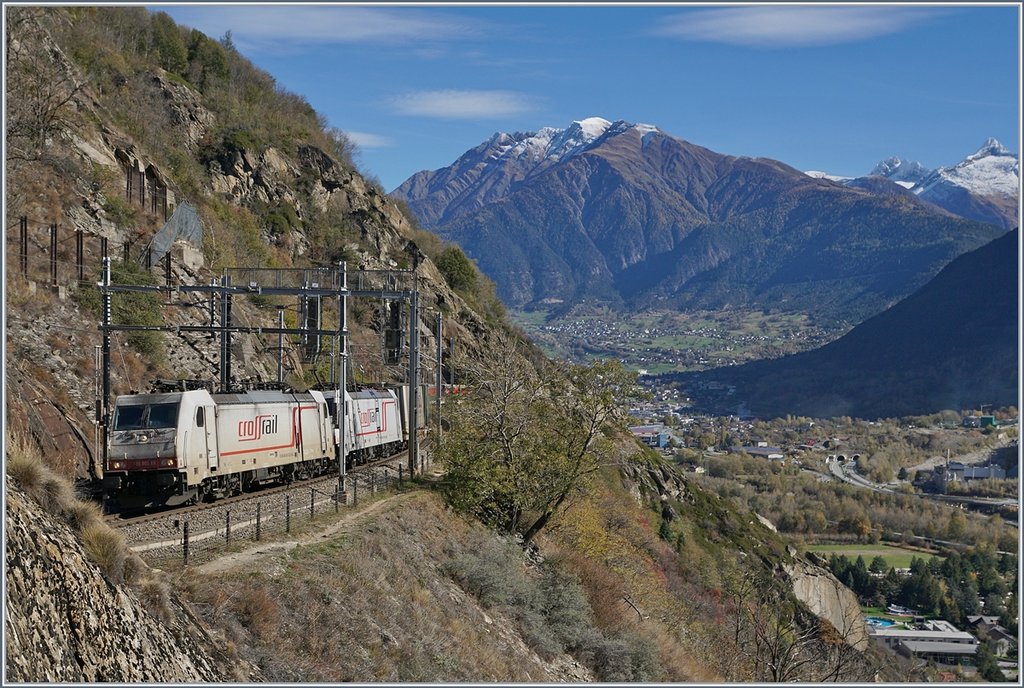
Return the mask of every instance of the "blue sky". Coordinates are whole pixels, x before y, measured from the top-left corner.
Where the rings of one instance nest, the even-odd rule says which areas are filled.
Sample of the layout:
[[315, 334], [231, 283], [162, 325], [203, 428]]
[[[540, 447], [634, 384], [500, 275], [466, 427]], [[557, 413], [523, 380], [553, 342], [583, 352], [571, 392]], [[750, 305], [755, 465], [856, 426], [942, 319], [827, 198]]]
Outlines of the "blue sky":
[[993, 135], [1013, 152], [1020, 152], [1020, 18], [1018, 5], [761, 5], [585, 6], [407, 5], [229, 5], [149, 6], [217, 39], [230, 30], [239, 50], [287, 90], [303, 95], [334, 127], [347, 131], [359, 146], [358, 164], [390, 191], [417, 170], [441, 168], [498, 131], [535, 131], [543, 126], [563, 127], [575, 120], [593, 116], [654, 124], [669, 134], [725, 154], [776, 158], [799, 169], [853, 176], [866, 174], [881, 159], [894, 155], [932, 167], [955, 164]]

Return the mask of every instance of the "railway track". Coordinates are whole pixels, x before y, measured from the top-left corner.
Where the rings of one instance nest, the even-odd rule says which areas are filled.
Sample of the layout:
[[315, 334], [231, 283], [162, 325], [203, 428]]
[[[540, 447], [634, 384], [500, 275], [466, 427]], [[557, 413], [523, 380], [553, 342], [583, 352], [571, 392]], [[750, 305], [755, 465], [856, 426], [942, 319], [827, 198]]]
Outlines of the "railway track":
[[[106, 523], [113, 528], [124, 528], [171, 518], [179, 520], [185, 517], [213, 509], [217, 509], [292, 491], [305, 490], [323, 485], [330, 485], [332, 494], [336, 492], [334, 488], [338, 481], [337, 473], [298, 481], [283, 485], [266, 487], [250, 492], [214, 501], [187, 506], [166, 508], [135, 516], [126, 517], [119, 513], [109, 514], [104, 517]], [[397, 473], [407, 457], [407, 452], [403, 452], [352, 468], [346, 475], [357, 479], [364, 474], [377, 469], [394, 467]]]

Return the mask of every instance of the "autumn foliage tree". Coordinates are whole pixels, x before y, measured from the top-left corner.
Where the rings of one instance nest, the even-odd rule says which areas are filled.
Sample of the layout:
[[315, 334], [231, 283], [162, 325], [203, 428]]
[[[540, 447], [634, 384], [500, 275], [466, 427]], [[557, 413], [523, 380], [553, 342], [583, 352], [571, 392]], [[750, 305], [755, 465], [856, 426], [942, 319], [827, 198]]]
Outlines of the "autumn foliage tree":
[[498, 335], [486, 346], [483, 358], [466, 364], [468, 394], [453, 404], [448, 413], [451, 429], [445, 434], [440, 454], [447, 466], [446, 497], [454, 507], [474, 513], [497, 530], [520, 534], [527, 543], [586, 486], [589, 477], [605, 463], [610, 442], [604, 434], [621, 399], [631, 395], [635, 378], [616, 362], [601, 362], [586, 366], [570, 366], [541, 374], [524, 359], [521, 344], [514, 336]]

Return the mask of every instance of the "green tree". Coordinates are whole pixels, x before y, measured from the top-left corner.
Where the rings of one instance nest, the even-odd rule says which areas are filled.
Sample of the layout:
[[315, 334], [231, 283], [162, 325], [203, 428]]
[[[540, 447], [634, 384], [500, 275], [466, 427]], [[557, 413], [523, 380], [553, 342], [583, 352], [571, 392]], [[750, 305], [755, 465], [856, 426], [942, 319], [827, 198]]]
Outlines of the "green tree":
[[476, 284], [477, 278], [476, 270], [473, 264], [458, 246], [449, 246], [443, 250], [436, 260], [436, 266], [452, 289], [458, 291], [471, 291]]
[[188, 65], [188, 52], [181, 32], [171, 17], [165, 13], [159, 12], [154, 15], [151, 26], [151, 32], [154, 50], [158, 63], [164, 70], [185, 76]]
[[978, 646], [975, 658], [975, 664], [978, 670], [979, 675], [987, 681], [994, 682], [1005, 682], [1007, 679], [999, 667], [997, 660], [987, 644], [983, 643]]
[[229, 69], [225, 50], [220, 44], [212, 40], [200, 31], [193, 29], [190, 34], [187, 54], [188, 70], [187, 75], [190, 81], [201, 90], [205, 92], [209, 86], [217, 81], [227, 79], [229, 75]]
[[450, 424], [440, 454], [448, 469], [444, 494], [454, 507], [475, 513], [498, 530], [520, 533], [527, 543], [582, 489], [607, 456], [609, 443], [603, 433], [620, 401], [632, 394], [635, 377], [616, 362], [600, 362], [587, 367], [572, 366], [560, 372], [547, 371], [542, 375], [526, 362], [520, 342], [508, 334], [497, 334], [485, 347], [482, 358], [465, 366], [470, 393], [454, 404], [448, 415]]

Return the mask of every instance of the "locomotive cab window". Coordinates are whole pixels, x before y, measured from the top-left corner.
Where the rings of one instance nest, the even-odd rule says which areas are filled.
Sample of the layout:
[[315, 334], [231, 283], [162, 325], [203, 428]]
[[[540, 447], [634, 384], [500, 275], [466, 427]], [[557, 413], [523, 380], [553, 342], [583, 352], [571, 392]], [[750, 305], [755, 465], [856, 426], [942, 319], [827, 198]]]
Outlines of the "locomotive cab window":
[[204, 410], [202, 407], [198, 407], [196, 414], [196, 427], [204, 427]]
[[178, 403], [167, 403], [163, 404], [117, 406], [114, 421], [114, 430], [158, 429], [175, 427], [178, 413]]

